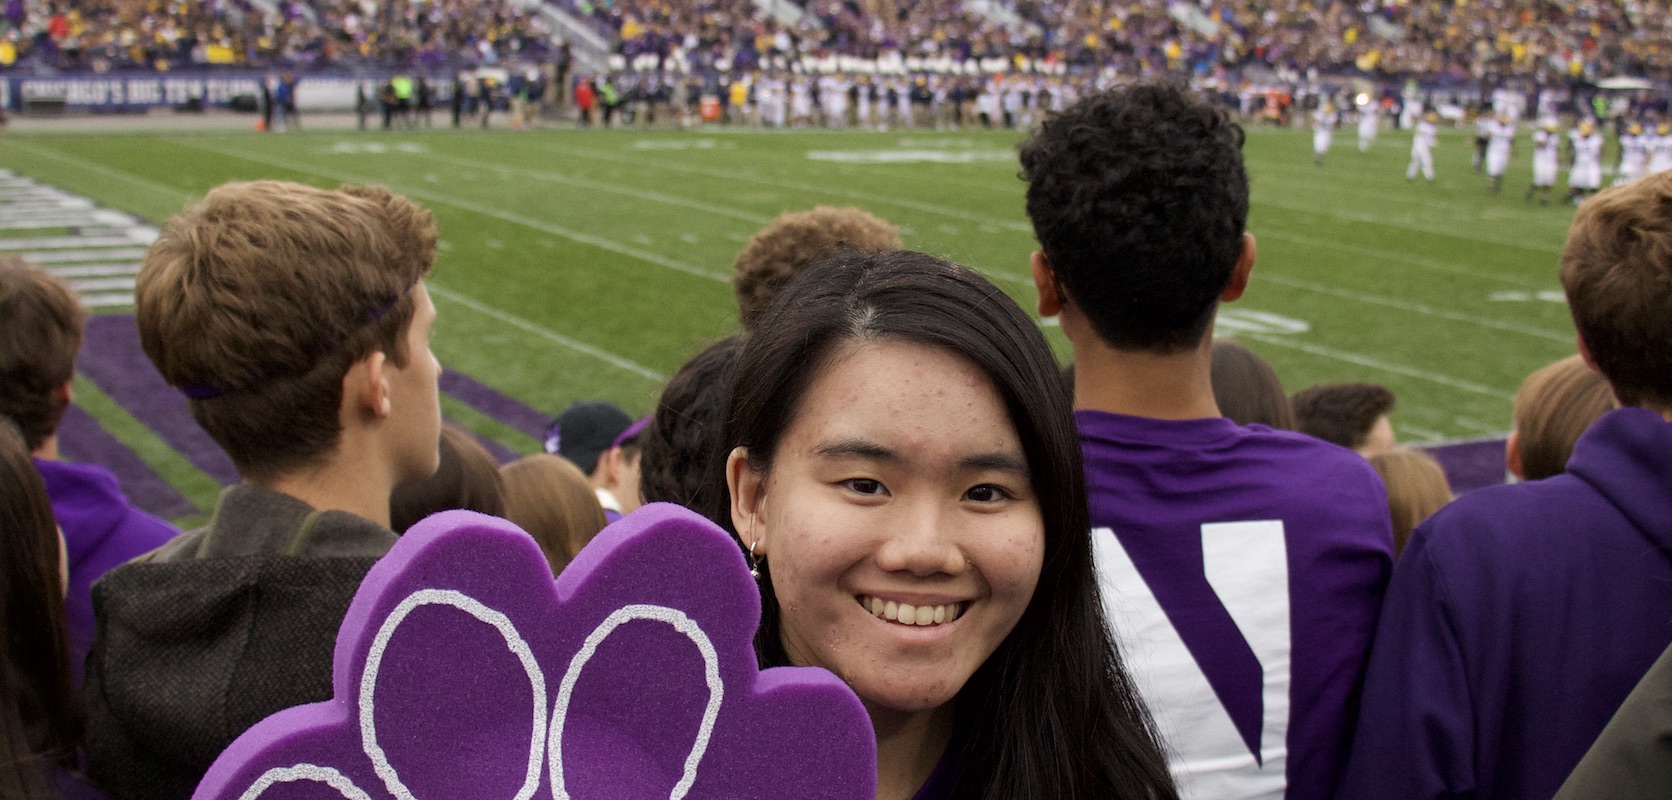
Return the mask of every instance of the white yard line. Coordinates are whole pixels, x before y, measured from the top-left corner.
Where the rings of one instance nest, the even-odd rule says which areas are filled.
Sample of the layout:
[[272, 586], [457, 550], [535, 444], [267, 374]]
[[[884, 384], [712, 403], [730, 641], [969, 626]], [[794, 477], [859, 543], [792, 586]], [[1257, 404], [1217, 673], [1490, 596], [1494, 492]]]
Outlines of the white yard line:
[[1439, 308], [1422, 303], [1349, 290], [1285, 276], [1255, 271], [1253, 280], [1269, 282], [1368, 304], [1382, 306], [1493, 329], [1516, 333], [1565, 344], [1573, 344], [1574, 336], [1570, 333], [1565, 333]]
[[1014, 220], [979, 214], [952, 207], [821, 184], [814, 184], [770, 178], [748, 172], [668, 163], [660, 159], [632, 158], [608, 151], [566, 146], [540, 146], [550, 152], [572, 154], [644, 168], [673, 171], [722, 179], [745, 182], [804, 192], [841, 196], [876, 204], [907, 208], [949, 218], [958, 219], [1031, 234], [1032, 225]]
[[79, 264], [72, 266], [55, 266], [47, 267], [48, 271], [61, 278], [84, 278], [122, 276], [137, 276], [143, 264], [136, 262], [120, 263]]
[[1513, 401], [1513, 393], [1439, 373], [1393, 363], [1357, 353], [1305, 342], [1296, 341], [1291, 338], [1253, 333], [1243, 333], [1239, 335], [1277, 346], [1297, 350], [1318, 356], [1351, 363], [1394, 374], [1426, 381], [1498, 400]]
[[1562, 248], [1533, 244], [1511, 237], [1484, 236], [1460, 230], [1436, 226], [1415, 220], [1400, 220], [1385, 216], [1343, 211], [1274, 200], [1267, 195], [1257, 198], [1253, 203], [1254, 207], [1268, 206], [1295, 212], [1313, 214], [1338, 220], [1410, 231], [1433, 236], [1439, 236], [1545, 254], [1560, 255]]
[[[1539, 289], [1548, 288], [1551, 284], [1495, 273], [1486, 272], [1450, 262], [1402, 253], [1395, 251], [1357, 246], [1320, 237], [1315, 237], [1282, 230], [1251, 228], [1257, 239], [1271, 239], [1288, 242], [1306, 247], [1333, 250], [1379, 261], [1399, 263], [1431, 271], [1483, 280], [1496, 281], [1523, 287]], [[1257, 281], [1262, 273], [1257, 266], [1254, 274]], [[1552, 277], [1556, 273], [1552, 267]]]
[[656, 382], [663, 382], [667, 376], [648, 367], [612, 352], [580, 341], [433, 283], [427, 280], [426, 285], [431, 294], [456, 303], [508, 325], [540, 337], [555, 344], [598, 359], [617, 367]]
[[201, 199], [200, 195], [182, 190], [178, 188], [101, 164], [72, 156], [47, 148], [37, 147], [25, 140], [11, 137], [8, 141], [8, 147], [14, 147], [29, 153], [83, 169], [108, 178], [125, 182], [190, 203]]
[[[451, 206], [532, 229], [687, 274], [722, 283], [729, 283], [732, 276], [624, 244], [602, 237], [426, 189], [402, 184], [396, 188], [408, 197]], [[388, 184], [388, 181], [337, 170], [323, 169], [316, 165], [244, 152], [226, 151], [188, 140], [170, 139], [171, 143], [224, 156], [352, 183]]]
[[669, 205], [745, 221], [758, 226], [770, 221], [769, 217], [709, 202], [693, 200], [653, 191], [633, 189], [620, 185], [546, 171], [444, 155], [432, 151], [423, 156], [427, 161], [446, 163], [462, 167], [492, 171], [521, 179], [531, 178], [589, 190], [621, 195], [651, 202]]

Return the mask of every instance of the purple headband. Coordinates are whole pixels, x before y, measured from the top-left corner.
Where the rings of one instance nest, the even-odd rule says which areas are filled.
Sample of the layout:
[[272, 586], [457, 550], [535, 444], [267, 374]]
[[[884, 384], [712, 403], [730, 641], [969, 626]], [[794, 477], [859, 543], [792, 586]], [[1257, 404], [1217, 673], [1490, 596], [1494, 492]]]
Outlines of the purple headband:
[[637, 438], [640, 433], [645, 429], [653, 417], [648, 415], [639, 419], [633, 423], [613, 440], [611, 446], [613, 448], [620, 447], [629, 442]]
[[[210, 384], [191, 384], [174, 387], [188, 399], [197, 400], [210, 399], [244, 387], [225, 388]], [[422, 278], [421, 274], [388, 301], [371, 310], [366, 318], [356, 330], [372, 324], [390, 312], [418, 283]], [[315, 362], [340, 345], [340, 341], [328, 343], [314, 354], [310, 361]], [[262, 382], [279, 376], [275, 374], [260, 377]]]

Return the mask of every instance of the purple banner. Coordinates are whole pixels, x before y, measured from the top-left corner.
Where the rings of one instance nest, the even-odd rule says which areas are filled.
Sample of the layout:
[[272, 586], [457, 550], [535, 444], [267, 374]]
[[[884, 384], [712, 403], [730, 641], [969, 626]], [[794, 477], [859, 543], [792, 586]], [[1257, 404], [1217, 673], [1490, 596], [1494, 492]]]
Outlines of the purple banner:
[[1440, 462], [1454, 493], [1460, 495], [1473, 490], [1504, 483], [1506, 478], [1505, 441], [1501, 439], [1494, 439], [1432, 446], [1423, 448]]

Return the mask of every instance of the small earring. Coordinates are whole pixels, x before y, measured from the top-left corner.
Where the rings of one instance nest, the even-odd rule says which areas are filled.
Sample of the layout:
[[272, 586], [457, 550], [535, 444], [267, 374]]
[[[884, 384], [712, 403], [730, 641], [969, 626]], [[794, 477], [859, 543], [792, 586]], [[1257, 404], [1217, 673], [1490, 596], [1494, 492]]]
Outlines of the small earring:
[[752, 578], [758, 582], [761, 576], [759, 565], [759, 560], [755, 554], [755, 549], [758, 539], [749, 545], [748, 552], [749, 571]]

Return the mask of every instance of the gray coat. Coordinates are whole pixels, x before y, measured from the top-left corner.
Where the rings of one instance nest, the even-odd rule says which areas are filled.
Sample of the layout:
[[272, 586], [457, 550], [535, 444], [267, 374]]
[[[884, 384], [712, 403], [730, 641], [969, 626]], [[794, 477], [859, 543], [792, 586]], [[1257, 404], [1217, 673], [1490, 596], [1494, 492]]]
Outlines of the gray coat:
[[317, 511], [298, 499], [260, 487], [239, 484], [223, 491], [210, 524], [108, 573], [92, 589], [97, 626], [83, 693], [87, 771], [93, 781], [120, 798], [187, 798], [218, 754], [246, 729], [277, 710], [330, 698], [332, 657], [337, 631], [363, 576], [397, 539], [388, 528], [343, 511]]

